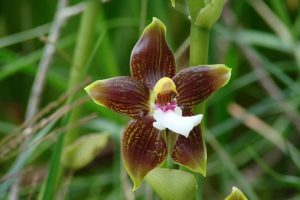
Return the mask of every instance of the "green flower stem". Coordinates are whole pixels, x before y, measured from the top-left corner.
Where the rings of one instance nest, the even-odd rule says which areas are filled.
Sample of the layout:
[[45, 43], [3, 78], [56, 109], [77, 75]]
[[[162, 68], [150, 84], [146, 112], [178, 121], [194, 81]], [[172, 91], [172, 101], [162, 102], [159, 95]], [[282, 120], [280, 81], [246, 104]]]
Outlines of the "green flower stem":
[[[192, 23], [191, 25], [190, 36], [190, 66], [192, 66], [203, 65], [208, 64], [208, 58], [209, 40], [209, 36], [210, 30], [208, 29], [204, 29], [197, 26]], [[201, 196], [201, 178], [199, 174], [198, 173], [194, 173], [197, 181], [198, 187], [196, 191], [196, 200], [198, 200], [202, 199]], [[205, 114], [205, 102], [204, 102], [197, 106], [195, 110], [197, 114], [198, 113]], [[203, 122], [201, 124], [202, 130], [203, 136], [204, 134], [205, 126]]]
[[168, 168], [173, 169], [174, 167], [173, 159], [171, 157], [171, 153], [177, 140], [178, 136], [179, 135], [170, 131], [167, 131], [166, 134], [167, 147], [169, 154], [166, 161], [167, 167]]
[[[94, 34], [96, 30], [96, 26], [97, 18], [99, 7], [99, 0], [91, 0], [86, 4], [86, 9], [82, 17], [77, 43], [75, 50], [72, 68], [71, 67], [71, 72], [69, 82], [69, 89], [76, 87], [79, 83], [83, 81], [85, 75], [87, 70], [87, 66], [92, 50], [94, 39]], [[79, 129], [72, 129], [66, 134], [65, 141], [65, 145], [72, 143], [77, 137], [79, 133]], [[68, 123], [69, 124], [75, 123], [80, 115], [80, 108], [76, 108], [71, 112]], [[68, 99], [68, 103], [72, 102], [77, 96], [73, 96]]]
[[[86, 8], [83, 14], [81, 21], [76, 48], [75, 49], [73, 64], [70, 77], [69, 88], [72, 88], [80, 83], [84, 77], [89, 56], [92, 50], [93, 36], [96, 26], [96, 22], [99, 4], [99, 0], [91, 0], [86, 3]], [[63, 133], [59, 138], [55, 146], [53, 154], [52, 154], [50, 167], [48, 175], [42, 190], [39, 196], [39, 199], [47, 200], [54, 199], [54, 195], [58, 187], [61, 182], [63, 172], [63, 168], [60, 162], [61, 154], [65, 146], [70, 143], [75, 139], [77, 135], [77, 131], [72, 130], [64, 137]], [[68, 120], [69, 124], [76, 122], [79, 116], [80, 110], [77, 108], [72, 111]], [[79, 96], [75, 96], [68, 99], [68, 103], [72, 102], [72, 101]]]
[[[210, 30], [201, 28], [193, 24], [191, 24], [190, 37], [190, 66], [204, 65], [208, 64], [208, 58], [209, 40], [209, 36]], [[203, 101], [203, 103], [196, 107], [195, 111], [198, 113], [205, 114], [205, 104]], [[202, 124], [202, 129], [204, 132], [204, 123], [200, 123]]]
[[207, 64], [208, 60], [209, 36], [210, 30], [208, 29], [204, 29], [197, 26], [198, 25], [191, 24], [190, 37], [190, 66], [202, 65]]

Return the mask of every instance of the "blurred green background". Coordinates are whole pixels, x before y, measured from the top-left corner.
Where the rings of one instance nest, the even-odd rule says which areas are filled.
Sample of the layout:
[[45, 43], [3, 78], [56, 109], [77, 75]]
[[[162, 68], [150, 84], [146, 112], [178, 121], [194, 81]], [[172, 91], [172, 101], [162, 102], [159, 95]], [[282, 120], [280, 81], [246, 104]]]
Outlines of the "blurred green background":
[[[0, 0], [0, 174], [0, 199], [16, 199], [14, 195], [18, 195], [19, 199], [47, 199], [47, 194], [53, 194], [48, 199], [159, 199], [145, 183], [136, 193], [131, 192], [130, 182], [120, 160], [119, 143], [121, 133], [128, 119], [96, 105], [90, 100], [86, 100], [82, 86], [87, 85], [86, 78], [90, 81], [122, 75], [129, 75], [129, 63], [131, 51], [143, 29], [156, 16], [167, 26], [167, 40], [175, 55], [178, 70], [188, 66], [189, 53], [188, 49], [190, 24], [186, 1], [177, 1], [174, 9], [168, 0], [87, 1], [71, 0], [58, 0], [66, 4], [59, 8], [57, 0]], [[241, 1], [227, 0], [222, 15], [211, 31], [209, 55], [209, 64], [223, 63], [232, 68], [232, 78], [228, 85], [210, 98], [207, 103], [207, 125], [206, 140], [208, 151], [207, 177], [200, 180], [199, 188], [201, 195], [196, 199], [224, 199], [234, 185], [238, 187], [252, 200], [258, 199], [269, 200], [300, 200], [300, 110], [300, 2], [296, 0], [249, 0]], [[86, 134], [107, 132], [110, 137], [107, 146], [96, 153], [94, 160], [79, 170], [61, 170], [59, 160], [61, 136], [70, 132], [75, 138]], [[55, 49], [48, 66], [39, 109], [48, 108], [39, 118], [22, 126], [21, 124], [29, 119], [28, 114], [32, 86], [42, 60], [46, 44]], [[60, 98], [72, 88], [77, 88], [76, 92], [69, 94], [64, 100], [70, 103], [79, 99], [83, 100], [69, 110]], [[52, 24], [59, 25], [59, 37], [52, 42], [50, 35], [56, 32]], [[86, 118], [95, 112], [97, 117]], [[56, 111], [60, 114], [51, 118]], [[49, 102], [57, 102], [50, 107]], [[78, 72], [71, 72], [76, 67]], [[89, 8], [89, 12], [81, 13]], [[26, 131], [31, 133], [25, 136]]]

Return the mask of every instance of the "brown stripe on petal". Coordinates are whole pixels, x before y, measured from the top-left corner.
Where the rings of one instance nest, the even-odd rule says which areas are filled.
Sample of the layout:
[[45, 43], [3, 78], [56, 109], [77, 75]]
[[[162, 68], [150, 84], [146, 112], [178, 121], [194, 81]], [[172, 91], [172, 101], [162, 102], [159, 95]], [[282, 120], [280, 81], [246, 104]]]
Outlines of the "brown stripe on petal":
[[172, 78], [175, 74], [175, 61], [174, 56], [167, 44], [165, 37], [165, 32], [166, 32], [164, 24], [159, 20], [154, 17], [152, 23], [145, 28], [143, 33], [139, 40], [133, 49], [131, 55], [131, 59], [130, 63], [131, 67], [131, 76], [136, 79], [143, 82], [148, 88], [152, 89], [158, 80], [164, 77], [168, 77]]
[[[193, 171], [200, 173], [204, 176], [206, 175], [206, 158], [207, 160], [206, 148], [203, 136], [202, 135], [201, 129], [199, 125], [195, 127], [194, 127], [187, 138], [181, 135], [179, 135], [175, 145], [173, 149], [172, 156], [173, 160], [177, 163], [184, 166]], [[184, 111], [183, 115], [187, 116], [191, 116], [194, 114], [190, 111]]]
[[155, 104], [159, 104], [160, 106], [164, 106], [172, 102], [175, 102], [176, 100], [177, 94], [173, 91], [166, 91], [162, 92], [158, 94], [157, 95], [155, 100]]
[[154, 121], [153, 117], [149, 116], [142, 117], [144, 118], [133, 120], [128, 126], [124, 132], [122, 136], [121, 147], [122, 158], [124, 163], [124, 166], [128, 173], [134, 183], [134, 190], [137, 189], [148, 172], [157, 167], [165, 160], [167, 153], [167, 148], [165, 143], [159, 131], [152, 125]]
[[175, 101], [175, 99], [177, 96], [176, 86], [172, 79], [167, 77], [163, 77], [156, 83], [153, 89], [153, 92], [155, 96], [155, 103], [160, 105], [163, 106], [167, 105], [167, 104]]
[[149, 97], [150, 99], [149, 89], [145, 85], [138, 81], [130, 77], [117, 77], [109, 79], [96, 81], [85, 88], [90, 97], [98, 104], [105, 106], [113, 110], [134, 118], [142, 117], [149, 112]]
[[210, 66], [204, 66], [190, 67], [183, 70], [178, 73], [173, 79], [177, 89], [179, 96], [177, 99], [178, 104], [184, 108], [189, 109], [193, 107], [197, 104], [202, 102], [204, 100], [210, 95], [218, 89], [226, 85], [230, 78], [231, 74], [231, 69], [230, 69], [224, 65], [214, 65]]

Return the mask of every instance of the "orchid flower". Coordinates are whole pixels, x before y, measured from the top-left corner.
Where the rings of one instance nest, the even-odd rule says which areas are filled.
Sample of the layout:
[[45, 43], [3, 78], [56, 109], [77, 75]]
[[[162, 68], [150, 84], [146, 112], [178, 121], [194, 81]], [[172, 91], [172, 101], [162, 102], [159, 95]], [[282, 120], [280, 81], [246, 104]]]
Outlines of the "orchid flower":
[[[206, 148], [199, 124], [202, 118], [202, 114], [194, 115], [192, 109], [219, 88], [227, 84], [231, 75], [231, 70], [223, 65], [197, 66], [186, 68], [175, 75], [175, 61], [174, 56], [167, 44], [165, 37], [166, 29], [163, 23], [154, 17], [152, 23], [145, 28], [142, 35], [133, 49], [131, 55], [130, 66], [131, 76], [122, 76], [104, 80], [99, 80], [94, 82], [85, 88], [89, 96], [98, 104], [106, 107], [112, 110], [123, 114], [132, 118], [122, 136], [121, 143], [121, 153], [125, 168], [134, 183], [134, 190], [139, 187], [143, 179], [149, 171], [161, 165], [169, 154], [175, 163], [182, 165], [195, 172], [199, 172], [205, 176], [206, 170]], [[168, 135], [174, 135], [178, 136], [173, 140], [173, 144], [169, 145]]]

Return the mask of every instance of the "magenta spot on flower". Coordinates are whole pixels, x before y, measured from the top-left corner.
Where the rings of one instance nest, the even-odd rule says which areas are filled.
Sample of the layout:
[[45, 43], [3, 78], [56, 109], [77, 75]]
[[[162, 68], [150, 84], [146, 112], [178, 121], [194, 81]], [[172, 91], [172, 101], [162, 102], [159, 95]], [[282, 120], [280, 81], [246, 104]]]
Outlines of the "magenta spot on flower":
[[165, 105], [155, 104], [155, 108], [159, 108], [160, 109], [164, 112], [166, 112], [170, 110], [174, 111], [177, 105], [177, 102], [175, 101], [171, 101], [173, 102], [168, 103]]

